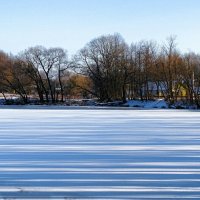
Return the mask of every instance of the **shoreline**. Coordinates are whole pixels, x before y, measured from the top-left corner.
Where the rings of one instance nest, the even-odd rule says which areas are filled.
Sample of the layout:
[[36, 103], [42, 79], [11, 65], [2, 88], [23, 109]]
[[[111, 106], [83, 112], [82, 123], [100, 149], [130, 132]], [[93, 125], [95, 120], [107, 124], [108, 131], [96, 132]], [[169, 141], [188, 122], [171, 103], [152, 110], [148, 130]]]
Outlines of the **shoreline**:
[[200, 111], [200, 109], [184, 108], [185, 109], [169, 108], [153, 108], [135, 107], [122, 107], [118, 106], [114, 107], [104, 106], [73, 106], [55, 105], [0, 105], [0, 110], [5, 109], [13, 109], [36, 110], [158, 110], [175, 111], [173, 110], [180, 111], [187, 111], [185, 110], [194, 111]]

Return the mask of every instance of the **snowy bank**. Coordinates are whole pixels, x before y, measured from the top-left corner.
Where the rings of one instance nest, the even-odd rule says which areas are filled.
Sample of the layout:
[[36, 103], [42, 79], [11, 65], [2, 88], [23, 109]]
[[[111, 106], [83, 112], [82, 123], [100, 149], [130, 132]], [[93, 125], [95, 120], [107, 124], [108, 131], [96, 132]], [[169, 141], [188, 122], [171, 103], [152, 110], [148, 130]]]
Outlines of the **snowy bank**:
[[166, 101], [162, 99], [159, 99], [154, 101], [149, 101], [133, 100], [129, 100], [125, 105], [129, 106], [130, 107], [135, 107], [150, 108], [167, 108], [169, 107]]

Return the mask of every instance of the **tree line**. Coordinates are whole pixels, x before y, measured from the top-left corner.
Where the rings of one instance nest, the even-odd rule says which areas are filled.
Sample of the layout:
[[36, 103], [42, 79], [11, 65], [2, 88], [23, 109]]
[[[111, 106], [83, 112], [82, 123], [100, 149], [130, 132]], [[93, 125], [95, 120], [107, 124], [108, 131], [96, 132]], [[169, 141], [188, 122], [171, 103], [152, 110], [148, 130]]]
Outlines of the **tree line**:
[[5, 93], [14, 93], [19, 95], [24, 103], [28, 102], [30, 96], [34, 96], [42, 103], [49, 103], [64, 102], [66, 98], [97, 98], [101, 102], [107, 102], [119, 100], [125, 102], [130, 99], [149, 100], [159, 98], [163, 98], [169, 102], [169, 104], [173, 104], [181, 99], [190, 104], [200, 106], [200, 55], [191, 52], [186, 54], [181, 53], [176, 47], [176, 37], [169, 37], [164, 45], [159, 45], [153, 41], [142, 41], [128, 45], [119, 33], [112, 35], [104, 35], [94, 39], [88, 43], [75, 55], [70, 59], [68, 59], [67, 52], [61, 48], [47, 48], [40, 46], [32, 47], [22, 52], [18, 56], [9, 55], [3, 52], [0, 53], [0, 91], [5, 97]]

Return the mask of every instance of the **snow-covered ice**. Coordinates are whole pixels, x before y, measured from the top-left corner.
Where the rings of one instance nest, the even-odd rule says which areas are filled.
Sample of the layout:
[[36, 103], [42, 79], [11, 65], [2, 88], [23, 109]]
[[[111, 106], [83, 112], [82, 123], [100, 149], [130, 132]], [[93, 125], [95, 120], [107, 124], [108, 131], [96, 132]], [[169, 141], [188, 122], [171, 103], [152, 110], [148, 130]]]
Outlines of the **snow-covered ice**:
[[158, 110], [103, 110], [53, 109], [0, 109], [0, 199], [69, 199], [200, 199], [200, 112], [196, 111]]

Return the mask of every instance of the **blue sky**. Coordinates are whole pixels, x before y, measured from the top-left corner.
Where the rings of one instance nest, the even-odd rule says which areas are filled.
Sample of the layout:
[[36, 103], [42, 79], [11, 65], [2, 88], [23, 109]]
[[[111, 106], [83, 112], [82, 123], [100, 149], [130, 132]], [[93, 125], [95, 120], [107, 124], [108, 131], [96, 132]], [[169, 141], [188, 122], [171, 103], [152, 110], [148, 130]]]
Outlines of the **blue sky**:
[[150, 40], [155, 40], [162, 44], [169, 35], [177, 35], [178, 48], [184, 52], [192, 50], [200, 54], [200, 0], [0, 0], [0, 49], [16, 54], [21, 51], [31, 46], [39, 45], [43, 45], [47, 47], [61, 47], [68, 50], [69, 54], [75, 53], [92, 39], [103, 34], [112, 34], [118, 32], [124, 37], [127, 43], [136, 42], [143, 39]]

